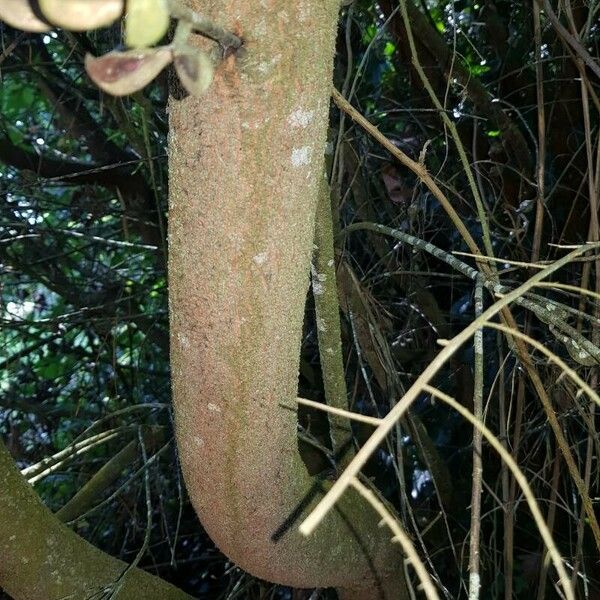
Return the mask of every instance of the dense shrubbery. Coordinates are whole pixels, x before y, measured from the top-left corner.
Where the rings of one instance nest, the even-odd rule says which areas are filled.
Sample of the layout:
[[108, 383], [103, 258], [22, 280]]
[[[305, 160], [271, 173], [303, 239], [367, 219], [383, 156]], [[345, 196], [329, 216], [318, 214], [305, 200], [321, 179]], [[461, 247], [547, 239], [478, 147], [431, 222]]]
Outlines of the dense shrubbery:
[[[115, 435], [77, 454], [57, 458], [36, 482], [36, 489], [53, 510], [59, 510], [94, 473], [130, 442], [145, 441], [121, 466], [119, 474], [72, 523], [77, 532], [112, 554], [131, 562], [143, 543], [146, 529], [146, 482], [150, 482], [153, 530], [141, 564], [199, 597], [275, 597], [286, 592], [255, 581], [230, 566], [200, 530], [178, 475], [170, 408], [167, 288], [165, 268], [167, 175], [166, 158], [168, 74], [137, 95], [117, 100], [100, 94], [87, 79], [82, 67], [84, 53], [102, 54], [119, 42], [118, 28], [87, 34], [23, 34], [5, 26], [1, 29], [0, 240], [1, 294], [0, 433], [21, 468], [32, 465], [92, 435], [111, 430]], [[555, 245], [598, 240], [597, 208], [600, 185], [598, 77], [572, 41], [591, 57], [598, 56], [598, 6], [588, 2], [551, 3], [569, 38], [542, 13], [539, 37], [534, 32], [536, 3], [500, 0], [440, 2], [407, 0], [418, 60], [416, 65], [398, 3], [361, 1], [341, 13], [334, 84], [398, 149], [425, 165], [481, 249], [487, 240], [500, 258], [501, 282], [513, 288], [533, 271], [519, 264], [551, 260], [561, 255]], [[474, 318], [474, 283], [426, 252], [364, 230], [339, 236], [339, 285], [348, 388], [355, 411], [383, 415], [437, 353], [437, 338], [449, 338]], [[396, 507], [445, 598], [466, 597], [472, 470], [472, 429], [458, 416], [424, 395], [369, 467], [369, 473]], [[485, 330], [483, 395], [487, 425], [496, 432], [529, 478], [563, 557], [581, 574], [574, 578], [580, 598], [600, 593], [594, 570], [599, 552], [589, 527], [582, 531], [582, 502], [527, 372], [500, 333]], [[340, 228], [360, 220], [380, 223], [428, 241], [447, 253], [470, 250], [435, 197], [368, 134], [333, 107], [328, 161]], [[543, 565], [543, 545], [517, 486], [496, 456], [484, 445], [480, 551], [483, 598], [502, 598], [509, 580], [515, 597], [556, 597]], [[598, 498], [596, 417], [572, 384], [537, 352], [532, 357], [591, 499]], [[564, 304], [562, 315], [575, 331], [597, 344], [598, 300], [572, 289], [554, 287], [546, 297]], [[520, 327], [571, 364], [592, 386], [597, 386], [597, 365], [575, 361], [554, 328], [520, 306], [513, 311]], [[473, 348], [466, 346], [437, 377], [435, 385], [473, 409]], [[306, 398], [323, 399], [313, 305], [308, 302], [299, 388]], [[302, 410], [299, 426], [306, 459], [316, 471], [324, 465], [313, 446], [327, 443], [325, 419]], [[488, 222], [482, 227], [467, 175], [451, 136], [417, 70], [421, 67], [463, 145]], [[561, 271], [560, 283], [598, 291], [598, 263], [582, 262]], [[356, 427], [359, 441], [371, 430]]]

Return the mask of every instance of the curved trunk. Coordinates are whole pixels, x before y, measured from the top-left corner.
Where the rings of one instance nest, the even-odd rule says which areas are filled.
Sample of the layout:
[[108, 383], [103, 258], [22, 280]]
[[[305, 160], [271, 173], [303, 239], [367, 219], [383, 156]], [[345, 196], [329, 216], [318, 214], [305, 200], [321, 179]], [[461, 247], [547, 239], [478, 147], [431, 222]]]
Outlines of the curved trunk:
[[[320, 485], [308, 476], [297, 451], [296, 395], [303, 314], [312, 248], [315, 209], [323, 168], [335, 35], [339, 0], [255, 0], [217, 0], [189, 4], [210, 18], [223, 23], [244, 38], [245, 44], [237, 58], [229, 57], [218, 69], [213, 86], [204, 98], [172, 101], [170, 108], [170, 291], [173, 385], [178, 443], [188, 492], [204, 526], [220, 549], [242, 568], [266, 580], [297, 587], [371, 588], [373, 597], [406, 597], [401, 558], [388, 533], [377, 526], [377, 515], [353, 492], [348, 492], [335, 513], [328, 516], [315, 535], [304, 539], [297, 530], [301, 515], [321, 496]], [[385, 592], [381, 582], [392, 577], [398, 581], [396, 596]]]

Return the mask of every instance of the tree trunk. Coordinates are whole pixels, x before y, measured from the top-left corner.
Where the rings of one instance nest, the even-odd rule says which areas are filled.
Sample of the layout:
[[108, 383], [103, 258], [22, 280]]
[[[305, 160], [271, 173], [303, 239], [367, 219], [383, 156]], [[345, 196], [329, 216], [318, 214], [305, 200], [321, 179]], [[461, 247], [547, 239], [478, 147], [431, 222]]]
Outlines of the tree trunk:
[[[35, 491], [21, 475], [4, 444], [0, 440], [0, 587], [16, 600], [47, 600], [97, 598], [119, 581], [127, 569], [127, 564], [97, 549], [63, 524], [42, 503]], [[191, 600], [190, 596], [166, 582], [139, 569], [132, 569], [128, 571], [119, 595], [119, 600]]]
[[[371, 591], [371, 598], [407, 598], [400, 553], [388, 532], [378, 527], [375, 512], [352, 491], [347, 492], [334, 513], [330, 514], [312, 537], [304, 538], [296, 531], [301, 519], [322, 495], [323, 486], [309, 477], [298, 453], [296, 405], [300, 343], [313, 239], [314, 215], [323, 169], [335, 35], [339, 0], [253, 0], [192, 1], [189, 6], [240, 34], [246, 43], [238, 55], [229, 57], [218, 69], [213, 85], [205, 97], [170, 102], [170, 294], [173, 385], [178, 443], [188, 491], [202, 523], [220, 549], [243, 569], [265, 580], [296, 587], [333, 587]], [[385, 592], [389, 578], [397, 580], [396, 593]]]

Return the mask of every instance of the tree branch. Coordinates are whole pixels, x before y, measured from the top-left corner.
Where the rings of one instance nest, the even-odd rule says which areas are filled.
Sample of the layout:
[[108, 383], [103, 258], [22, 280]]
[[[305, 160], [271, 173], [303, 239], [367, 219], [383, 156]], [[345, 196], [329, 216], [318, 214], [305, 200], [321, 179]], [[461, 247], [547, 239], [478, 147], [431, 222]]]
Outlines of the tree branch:
[[[31, 600], [58, 600], [64, 598], [91, 598], [111, 588], [127, 568], [127, 564], [99, 550], [62, 524], [41, 501], [33, 489], [21, 475], [4, 444], [0, 440], [0, 476], [2, 483], [0, 490], [0, 538], [3, 544], [0, 565], [0, 587], [13, 597]], [[119, 596], [119, 600], [135, 600], [142, 598], [149, 600], [193, 600], [190, 596], [167, 582], [140, 569], [134, 569], [129, 572]]]

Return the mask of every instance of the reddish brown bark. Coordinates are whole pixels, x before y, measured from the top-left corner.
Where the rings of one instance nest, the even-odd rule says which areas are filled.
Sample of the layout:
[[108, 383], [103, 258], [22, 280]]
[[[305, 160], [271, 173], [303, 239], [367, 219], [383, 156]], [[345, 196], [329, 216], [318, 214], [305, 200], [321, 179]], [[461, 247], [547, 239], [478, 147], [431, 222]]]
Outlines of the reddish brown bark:
[[[213, 86], [204, 98], [172, 101], [170, 153], [170, 288], [173, 380], [177, 431], [181, 460], [189, 493], [203, 525], [221, 550], [241, 567], [266, 580], [298, 587], [335, 587], [372, 589], [372, 597], [406, 597], [400, 556], [372, 512], [354, 493], [346, 494], [337, 513], [330, 515], [312, 538], [303, 538], [297, 531], [303, 501], [313, 506], [321, 491], [308, 475], [297, 451], [295, 403], [302, 322], [312, 246], [315, 208], [323, 165], [338, 0], [260, 0], [245, 3], [223, 0], [190, 5], [240, 34], [246, 42], [242, 51], [219, 66]], [[385, 592], [381, 582], [393, 577], [398, 583], [393, 596]]]

